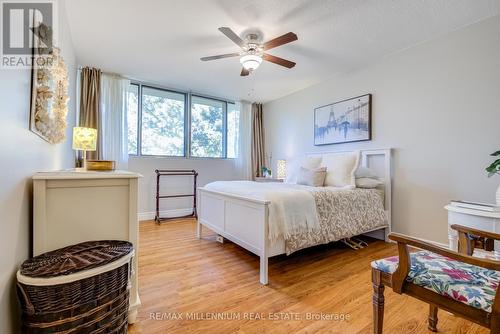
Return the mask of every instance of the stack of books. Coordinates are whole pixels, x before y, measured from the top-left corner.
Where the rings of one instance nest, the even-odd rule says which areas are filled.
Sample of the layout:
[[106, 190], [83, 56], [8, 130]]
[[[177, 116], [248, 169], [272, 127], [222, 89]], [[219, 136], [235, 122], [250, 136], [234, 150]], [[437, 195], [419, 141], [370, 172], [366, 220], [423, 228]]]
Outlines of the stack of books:
[[500, 213], [500, 206], [497, 206], [493, 204], [489, 204], [472, 202], [455, 200], [451, 201], [451, 205], [457, 207], [476, 210], [484, 211], [489, 212], [496, 212]]

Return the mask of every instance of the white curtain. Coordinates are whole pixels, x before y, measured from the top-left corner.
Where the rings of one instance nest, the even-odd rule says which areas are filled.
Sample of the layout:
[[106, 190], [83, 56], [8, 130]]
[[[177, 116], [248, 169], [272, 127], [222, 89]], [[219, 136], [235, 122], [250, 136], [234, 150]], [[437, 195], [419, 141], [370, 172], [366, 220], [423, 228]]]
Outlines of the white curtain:
[[252, 124], [251, 103], [244, 101], [236, 102], [236, 109], [239, 110], [239, 127], [238, 138], [237, 153], [235, 161], [235, 166], [240, 172], [241, 178], [244, 180], [252, 180], [251, 148], [252, 134]]
[[126, 170], [128, 167], [128, 138], [127, 115], [127, 102], [128, 90], [130, 86], [130, 80], [125, 79], [117, 75], [103, 74], [101, 81], [101, 115], [102, 119], [100, 132], [102, 140], [102, 156], [104, 160], [115, 160], [117, 169]]

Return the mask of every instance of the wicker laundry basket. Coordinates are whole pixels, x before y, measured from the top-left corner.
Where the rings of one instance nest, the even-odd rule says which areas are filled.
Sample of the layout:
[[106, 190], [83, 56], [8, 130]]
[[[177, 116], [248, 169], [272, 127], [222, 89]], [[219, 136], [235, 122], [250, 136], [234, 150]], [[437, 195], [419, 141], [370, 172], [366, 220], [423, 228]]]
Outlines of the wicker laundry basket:
[[127, 333], [128, 325], [129, 291], [130, 287], [131, 263], [134, 253], [133, 245], [125, 241], [90, 241], [67, 247], [46, 253], [28, 260], [23, 263], [17, 274], [17, 290], [22, 310], [22, 333], [65, 333], [69, 334], [84, 333]]

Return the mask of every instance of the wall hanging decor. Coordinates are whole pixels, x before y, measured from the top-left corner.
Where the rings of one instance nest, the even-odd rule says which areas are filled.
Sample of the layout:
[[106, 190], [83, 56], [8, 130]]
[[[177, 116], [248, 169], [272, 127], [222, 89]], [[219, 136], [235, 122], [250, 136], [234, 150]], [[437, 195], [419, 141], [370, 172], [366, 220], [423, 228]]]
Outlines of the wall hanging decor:
[[[62, 142], [65, 138], [65, 132], [67, 124], [66, 120], [68, 109], [68, 72], [63, 58], [59, 49], [53, 46], [49, 53], [44, 55], [33, 53], [34, 64], [43, 63], [43, 66], [33, 66], [32, 73], [31, 96], [30, 125], [30, 130], [48, 142], [54, 144]], [[51, 36], [50, 30], [46, 35]]]
[[316, 108], [314, 111], [314, 145], [324, 145], [371, 140], [371, 94], [367, 94]]

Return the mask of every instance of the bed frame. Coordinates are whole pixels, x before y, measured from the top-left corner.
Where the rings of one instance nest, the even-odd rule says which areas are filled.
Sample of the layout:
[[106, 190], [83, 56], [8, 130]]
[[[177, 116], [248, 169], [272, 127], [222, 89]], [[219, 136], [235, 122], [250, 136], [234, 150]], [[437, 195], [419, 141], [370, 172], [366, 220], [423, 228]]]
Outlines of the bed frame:
[[[226, 238], [260, 257], [260, 284], [268, 285], [268, 258], [285, 253], [285, 245], [282, 237], [279, 241], [271, 243], [268, 237], [268, 218], [270, 201], [253, 199], [211, 190], [199, 186], [198, 206], [199, 212], [197, 223], [197, 237], [201, 239], [202, 225], [208, 228], [221, 236]], [[387, 226], [375, 230], [365, 231], [365, 234], [380, 239], [388, 241], [387, 237], [391, 230], [391, 181], [392, 177], [391, 164], [391, 149], [379, 149], [375, 150], [361, 150], [361, 158], [360, 165], [367, 167], [379, 167], [374, 169], [377, 174], [385, 183], [381, 186], [385, 194], [385, 200], [384, 204], [388, 219]], [[315, 156], [338, 152], [307, 153], [308, 156]], [[374, 163], [382, 161], [382, 166]]]

